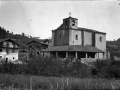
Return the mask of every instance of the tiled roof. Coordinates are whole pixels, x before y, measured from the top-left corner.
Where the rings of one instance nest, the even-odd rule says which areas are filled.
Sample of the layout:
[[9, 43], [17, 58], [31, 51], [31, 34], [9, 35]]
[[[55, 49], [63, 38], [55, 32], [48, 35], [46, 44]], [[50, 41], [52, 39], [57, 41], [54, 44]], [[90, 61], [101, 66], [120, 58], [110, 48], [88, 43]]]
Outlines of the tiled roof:
[[88, 45], [84, 46], [78, 45], [64, 45], [62, 46], [53, 46], [46, 49], [44, 51], [52, 52], [53, 51], [72, 51], [85, 52], [102, 52], [100, 53], [105, 52], [95, 47]]
[[117, 45], [107, 45], [107, 47], [119, 48], [118, 47]]
[[83, 30], [88, 32], [92, 32], [96, 33], [107, 34], [105, 32], [101, 32], [96, 30], [84, 28], [78, 27], [77, 31], [78, 30]]
[[79, 20], [76, 18], [74, 18], [70, 16], [68, 18], [64, 18], [63, 20], [66, 19], [71, 19], [69, 18], [73, 19], [75, 19]]
[[48, 42], [52, 42], [52, 39], [45, 39], [43, 42], [50, 41]]
[[17, 43], [15, 39], [11, 39], [10, 38], [6, 39], [0, 39], [0, 42], [9, 41], [10, 41], [20, 46], [21, 45]]
[[26, 43], [27, 45], [33, 42], [35, 42], [45, 45], [49, 45], [47, 44], [46, 44], [40, 41], [36, 40], [32, 40], [32, 41]]
[[[80, 27], [75, 27], [77, 28], [69, 28], [72, 30], [77, 30], [81, 31], [92, 32], [96, 33], [107, 34], [105, 32], [101, 32], [96, 30], [84, 28]], [[58, 28], [53, 31], [60, 30], [64, 30], [65, 28], [63, 25], [62, 23]]]

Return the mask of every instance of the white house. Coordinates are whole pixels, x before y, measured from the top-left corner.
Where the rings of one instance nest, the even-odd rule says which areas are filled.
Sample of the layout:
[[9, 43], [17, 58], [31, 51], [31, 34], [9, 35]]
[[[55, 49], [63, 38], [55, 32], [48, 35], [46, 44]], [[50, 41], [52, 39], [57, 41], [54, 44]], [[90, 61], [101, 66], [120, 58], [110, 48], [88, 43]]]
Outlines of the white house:
[[2, 60], [13, 61], [18, 60], [19, 48], [20, 45], [13, 40], [11, 39], [0, 39], [0, 60]]

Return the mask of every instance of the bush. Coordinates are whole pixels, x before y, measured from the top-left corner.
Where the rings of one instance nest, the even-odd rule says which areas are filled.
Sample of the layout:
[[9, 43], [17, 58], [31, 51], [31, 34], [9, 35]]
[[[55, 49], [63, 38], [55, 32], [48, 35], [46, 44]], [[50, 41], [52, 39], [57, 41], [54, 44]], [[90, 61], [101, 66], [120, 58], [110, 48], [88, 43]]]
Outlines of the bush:
[[120, 66], [119, 68], [120, 64], [120, 61], [110, 60], [100, 60], [102, 61], [98, 60], [95, 62], [94, 63], [95, 67], [96, 67], [100, 70], [93, 69], [91, 70], [93, 75], [96, 75], [102, 78], [107, 78], [108, 79], [115, 78], [117, 78], [115, 79], [120, 78]]
[[73, 77], [79, 77], [83, 78], [90, 77], [95, 77], [93, 78], [97, 77], [110, 79], [111, 78], [116, 78], [116, 79], [120, 78], [120, 61], [108, 60], [96, 60], [98, 61], [91, 63], [97, 68], [90, 67], [82, 63], [81, 62], [80, 60], [76, 59], [74, 60], [70, 58], [68, 58], [65, 60], [60, 59], [60, 58], [58, 59], [46, 57], [40, 57], [38, 56], [33, 58], [25, 64], [21, 65], [22, 64], [17, 64], [7, 63], [0, 65], [0, 71], [1, 73], [18, 74], [34, 75], [51, 76], [55, 76], [59, 77], [63, 76], [68, 77], [68, 76]]

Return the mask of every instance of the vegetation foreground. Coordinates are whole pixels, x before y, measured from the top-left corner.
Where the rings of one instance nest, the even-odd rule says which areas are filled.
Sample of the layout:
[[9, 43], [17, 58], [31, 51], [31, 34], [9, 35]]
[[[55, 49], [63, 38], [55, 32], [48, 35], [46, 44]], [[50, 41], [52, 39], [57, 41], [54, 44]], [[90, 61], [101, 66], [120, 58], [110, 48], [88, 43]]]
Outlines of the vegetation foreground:
[[65, 77], [61, 78], [63, 77], [54, 77], [50, 76], [52, 77], [37, 76], [15, 75], [4, 74], [0, 74], [0, 90], [120, 90], [120, 80], [111, 79], [111, 80], [104, 79], [100, 79], [96, 78], [97, 79], [89, 78], [82, 79], [80, 78]]
[[[0, 90], [120, 90], [120, 61], [110, 60], [98, 60], [95, 62], [91, 63], [91, 65], [87, 65], [83, 63], [79, 60], [73, 60], [72, 58], [68, 58], [65, 60], [58, 59], [45, 57], [46, 58], [36, 57], [38, 58], [33, 58], [29, 61], [28, 61], [24, 64], [20, 64], [4, 63], [0, 65]], [[93, 65], [92, 67], [90, 66]]]

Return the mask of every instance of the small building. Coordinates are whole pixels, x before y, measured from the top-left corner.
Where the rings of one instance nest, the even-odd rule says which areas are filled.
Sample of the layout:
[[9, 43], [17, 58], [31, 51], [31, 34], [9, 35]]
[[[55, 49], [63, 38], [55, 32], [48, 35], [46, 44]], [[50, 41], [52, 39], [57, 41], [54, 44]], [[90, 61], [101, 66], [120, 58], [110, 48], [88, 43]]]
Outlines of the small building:
[[49, 45], [50, 46], [52, 46], [52, 39], [46, 39], [42, 42]]
[[48, 48], [48, 44], [46, 44], [40, 41], [36, 40], [33, 40], [27, 43], [28, 50], [29, 56], [29, 57], [33, 57], [35, 54], [35, 56], [41, 54], [42, 50]]
[[90, 61], [90, 58], [95, 59], [106, 59], [106, 33], [97, 31], [95, 30], [84, 28], [78, 27], [78, 19], [76, 18], [74, 18], [70, 16], [70, 17], [63, 19], [63, 23], [57, 28], [58, 29], [52, 30], [52, 44], [53, 46], [46, 49], [45, 52], [50, 52], [50, 54], [55, 56], [57, 57], [66, 58], [70, 56], [74, 56], [72, 57], [80, 59], [85, 59], [89, 58]]
[[0, 39], [0, 60], [14, 61], [18, 60], [19, 51], [19, 47], [20, 45], [13, 40], [11, 39]]

